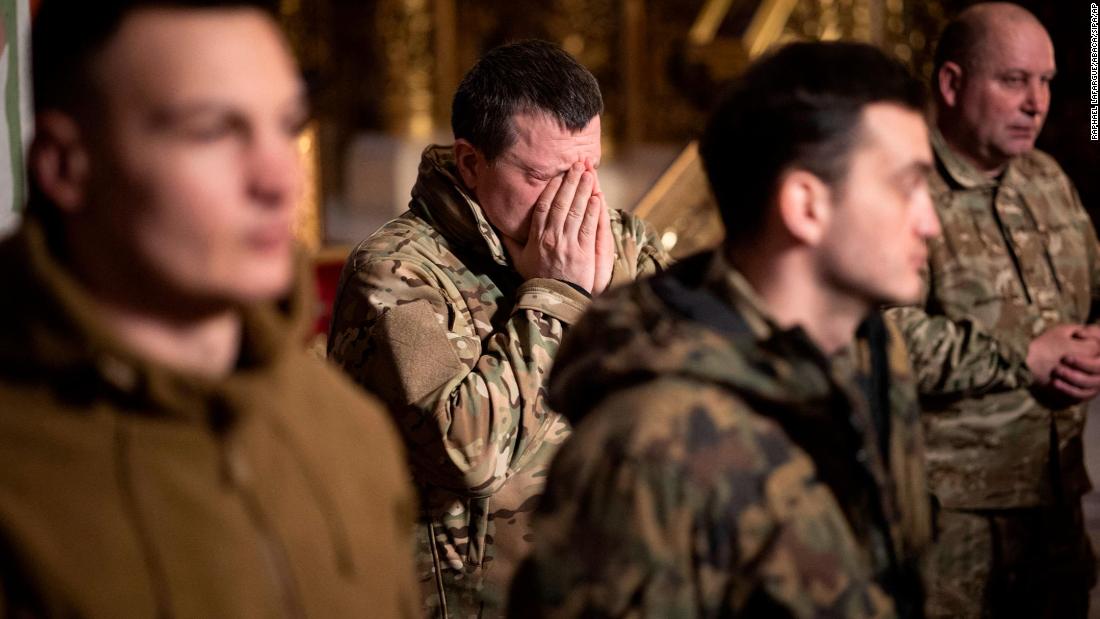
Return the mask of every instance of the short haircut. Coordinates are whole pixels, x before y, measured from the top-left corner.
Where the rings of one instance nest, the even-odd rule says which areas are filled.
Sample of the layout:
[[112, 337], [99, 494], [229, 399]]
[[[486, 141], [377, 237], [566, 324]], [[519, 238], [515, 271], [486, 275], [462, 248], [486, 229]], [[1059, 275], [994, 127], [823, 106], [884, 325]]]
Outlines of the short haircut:
[[1042, 24], [1035, 15], [1019, 4], [1004, 2], [981, 2], [971, 6], [960, 13], [948, 23], [941, 34], [935, 50], [932, 75], [934, 84], [942, 66], [948, 61], [955, 62], [967, 70], [972, 71], [978, 68], [987, 52], [985, 47], [996, 40], [998, 30], [1013, 29], [1023, 23], [1031, 23], [1043, 28]]
[[791, 168], [811, 172], [832, 188], [843, 189], [852, 150], [859, 141], [862, 110], [869, 104], [888, 101], [919, 112], [924, 108], [924, 89], [903, 65], [867, 44], [837, 43], [792, 43], [758, 60], [731, 85], [712, 114], [700, 140], [699, 151], [726, 230], [727, 246], [749, 241], [760, 231], [782, 175]]
[[934, 84], [942, 66], [949, 61], [957, 63], [965, 69], [970, 70], [974, 69], [979, 50], [984, 42], [986, 30], [973, 20], [956, 18], [949, 23], [942, 32], [934, 53], [932, 79]]
[[156, 8], [202, 9], [233, 8], [256, 8], [275, 15], [276, 0], [44, 0], [34, 21], [32, 32], [32, 64], [34, 104], [36, 110], [55, 109], [73, 111], [98, 94], [91, 76], [91, 67], [97, 55], [106, 47], [125, 19], [136, 10]]
[[453, 98], [451, 122], [455, 139], [465, 139], [477, 148], [491, 162], [516, 141], [512, 120], [515, 114], [525, 112], [543, 112], [553, 118], [564, 128], [574, 132], [581, 130], [603, 110], [603, 102], [598, 83], [594, 76], [574, 58], [555, 44], [538, 40], [528, 40], [497, 47], [485, 54], [463, 78]]

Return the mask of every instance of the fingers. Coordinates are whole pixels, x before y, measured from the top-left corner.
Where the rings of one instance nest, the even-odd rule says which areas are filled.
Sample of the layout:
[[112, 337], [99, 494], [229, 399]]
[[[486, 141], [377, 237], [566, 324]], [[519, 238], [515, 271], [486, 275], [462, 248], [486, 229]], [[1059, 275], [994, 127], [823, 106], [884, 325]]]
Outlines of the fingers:
[[1082, 325], [1076, 329], [1075, 337], [1090, 339], [1096, 341], [1100, 341], [1100, 326], [1091, 324], [1086, 325]]
[[585, 214], [589, 209], [595, 182], [594, 175], [586, 170], [581, 175], [570, 207], [566, 217], [563, 231], [566, 238], [571, 239], [577, 239], [583, 241], [594, 237], [595, 230], [594, 226], [583, 235], [581, 230], [585, 221]]
[[589, 197], [577, 235], [578, 240], [581, 241], [582, 245], [597, 237], [597, 231], [601, 218], [600, 210], [602, 205], [600, 199], [595, 194]]
[[1071, 369], [1089, 374], [1093, 374], [1100, 375], [1100, 357], [1071, 354], [1064, 356], [1061, 360], [1062, 365]]
[[606, 289], [610, 283], [613, 271], [614, 259], [614, 246], [608, 209], [602, 195], [598, 196], [600, 218], [596, 233], [596, 272], [594, 280], [594, 293], [599, 293]]
[[1100, 375], [1082, 371], [1064, 364], [1060, 364], [1053, 370], [1052, 375], [1055, 381], [1061, 381], [1080, 389], [1095, 391], [1100, 389]]
[[[564, 231], [566, 227], [566, 221], [573, 206], [574, 199], [584, 171], [583, 166], [579, 163], [575, 163], [566, 173], [553, 199], [546, 223], [546, 229]], [[577, 216], [583, 215], [582, 209]], [[574, 236], [576, 231], [574, 228]]]
[[1077, 387], [1061, 379], [1055, 379], [1051, 385], [1053, 388], [1075, 400], [1082, 401], [1093, 398], [1098, 393], [1094, 390], [1088, 390]]
[[531, 218], [528, 231], [528, 243], [532, 239], [536, 239], [540, 238], [542, 231], [546, 228], [549, 214], [551, 210], [553, 201], [559, 190], [564, 180], [561, 175], [550, 180], [536, 201], [532, 209]]

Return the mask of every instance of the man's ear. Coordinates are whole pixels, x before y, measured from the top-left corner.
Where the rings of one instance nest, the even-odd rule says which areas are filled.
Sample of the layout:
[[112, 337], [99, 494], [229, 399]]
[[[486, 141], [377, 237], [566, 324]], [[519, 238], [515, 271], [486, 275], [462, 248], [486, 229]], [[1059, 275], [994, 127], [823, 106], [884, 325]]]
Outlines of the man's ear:
[[79, 127], [71, 116], [57, 110], [45, 110], [36, 115], [36, 134], [28, 157], [30, 173], [40, 189], [58, 208], [67, 213], [76, 213], [84, 206], [89, 176], [89, 154]]
[[780, 179], [777, 194], [777, 207], [780, 220], [789, 234], [800, 243], [811, 247], [817, 246], [825, 235], [831, 219], [832, 212], [831, 193], [829, 187], [817, 176], [807, 171], [795, 169], [785, 172]]
[[468, 141], [460, 138], [455, 140], [454, 147], [454, 154], [457, 166], [463, 182], [468, 189], [472, 191], [476, 190], [479, 173], [484, 163], [484, 159], [482, 153]]
[[964, 77], [964, 70], [958, 63], [951, 61], [945, 61], [936, 75], [935, 84], [941, 98], [946, 106], [953, 108], [957, 105], [959, 93], [961, 90]]

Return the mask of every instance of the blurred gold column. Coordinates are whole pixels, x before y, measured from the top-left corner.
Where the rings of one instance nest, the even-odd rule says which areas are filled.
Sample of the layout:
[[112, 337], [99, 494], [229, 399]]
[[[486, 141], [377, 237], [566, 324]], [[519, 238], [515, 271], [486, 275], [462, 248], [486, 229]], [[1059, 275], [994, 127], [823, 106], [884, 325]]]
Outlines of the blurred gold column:
[[319, 182], [320, 174], [320, 150], [318, 144], [318, 121], [311, 121], [299, 137], [297, 143], [305, 180], [302, 194], [296, 208], [293, 225], [294, 233], [300, 244], [311, 252], [316, 252], [321, 248], [323, 237], [321, 218]]
[[435, 74], [434, 39], [435, 33], [432, 0], [380, 0], [377, 7], [377, 33], [381, 35], [383, 46], [384, 69], [386, 76], [384, 92], [382, 94], [386, 128], [393, 134], [421, 138], [428, 137], [434, 128], [433, 111], [434, 100], [433, 81]]
[[[297, 140], [297, 148], [301, 161], [304, 179], [302, 193], [296, 206], [292, 226], [297, 241], [310, 252], [319, 251], [323, 240], [323, 228], [320, 202], [321, 198], [320, 150], [318, 146], [318, 123], [312, 120]], [[322, 0], [310, 0], [314, 19], [310, 24], [303, 9], [303, 0], [281, 0], [279, 4], [280, 20], [287, 37], [303, 69], [316, 69], [324, 62], [327, 51], [324, 41], [315, 30], [318, 13], [324, 9]]]

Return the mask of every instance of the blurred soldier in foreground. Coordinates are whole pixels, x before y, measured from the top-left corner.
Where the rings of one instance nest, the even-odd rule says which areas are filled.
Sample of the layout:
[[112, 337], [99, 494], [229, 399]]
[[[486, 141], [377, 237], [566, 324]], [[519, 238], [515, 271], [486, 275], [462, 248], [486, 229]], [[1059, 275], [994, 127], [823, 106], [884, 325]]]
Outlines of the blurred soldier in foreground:
[[813, 43], [787, 46], [748, 69], [714, 113], [699, 148], [728, 233], [723, 246], [598, 300], [565, 340], [550, 382], [550, 405], [566, 412], [576, 431], [559, 453], [534, 522], [536, 548], [518, 574], [511, 598], [513, 616], [788, 617], [918, 617], [923, 609], [918, 560], [931, 535], [918, 414], [904, 349], [875, 310], [879, 303], [918, 299], [927, 239], [939, 232], [925, 180], [932, 163], [919, 86], [898, 63], [867, 45]]
[[409, 617], [416, 612], [411, 549], [414, 500], [398, 436], [380, 405], [363, 397], [349, 380], [305, 355], [301, 342], [310, 319], [311, 285], [298, 279], [290, 223], [302, 178], [295, 141], [308, 112], [297, 69], [273, 18], [255, 2], [198, 0], [45, 0], [33, 31], [37, 133], [28, 162], [35, 193], [20, 230], [0, 246], [0, 283], [6, 295], [0, 319], [0, 615], [18, 617]]
[[530, 542], [529, 515], [541, 493], [550, 459], [569, 431], [566, 422], [545, 404], [544, 382], [562, 337], [596, 293], [660, 269], [667, 259], [652, 232], [640, 220], [607, 207], [599, 188], [601, 94], [595, 78], [569, 55], [550, 43], [528, 41], [493, 49], [463, 78], [452, 107], [454, 146], [431, 146], [424, 152], [408, 212], [378, 230], [354, 250], [345, 267], [337, 293], [329, 354], [355, 379], [382, 396], [395, 411], [408, 444], [424, 510], [420, 532], [419, 574], [425, 590], [426, 613], [460, 616], [499, 615], [501, 597]]
[[1085, 617], [1096, 565], [1081, 514], [1081, 495], [1090, 488], [1084, 463], [1082, 437], [1087, 401], [1100, 387], [1097, 328], [1081, 326], [1095, 318], [1100, 279], [1096, 233], [1071, 183], [1055, 161], [1033, 147], [1048, 110], [1055, 67], [1051, 39], [1033, 15], [1013, 4], [991, 3], [972, 6], [947, 27], [938, 46], [933, 83], [938, 116], [932, 138], [937, 166], [930, 187], [945, 235], [930, 246], [928, 295], [919, 307], [893, 310], [909, 346], [925, 413], [930, 488], [940, 507], [935, 517], [938, 539], [930, 591], [930, 612], [941, 617]]

